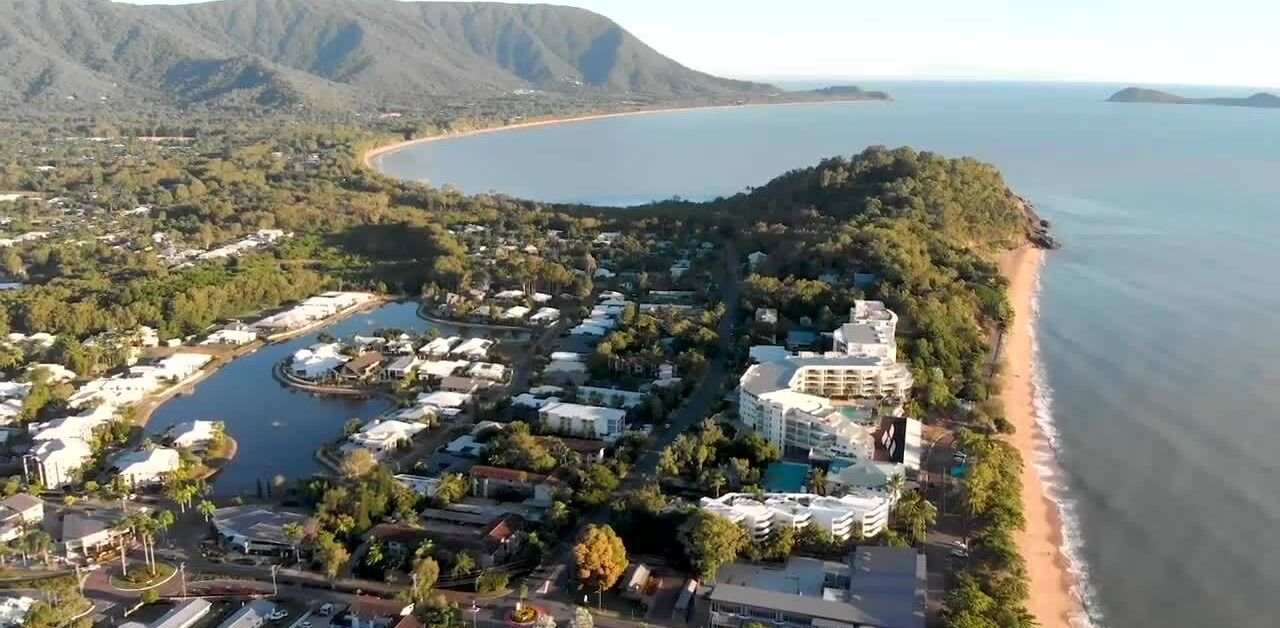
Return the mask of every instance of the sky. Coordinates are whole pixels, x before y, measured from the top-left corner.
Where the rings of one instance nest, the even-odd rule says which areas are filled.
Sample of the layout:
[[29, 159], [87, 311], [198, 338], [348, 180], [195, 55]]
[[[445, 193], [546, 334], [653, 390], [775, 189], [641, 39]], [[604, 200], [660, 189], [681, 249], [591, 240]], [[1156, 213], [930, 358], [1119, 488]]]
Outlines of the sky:
[[[610, 17], [657, 50], [690, 67], [710, 73], [741, 78], [826, 78], [1042, 80], [1160, 84], [1263, 86], [1280, 87], [1280, 2], [1275, 0], [555, 0], [559, 4], [582, 7]], [[180, 2], [185, 0], [133, 0], [149, 4]]]

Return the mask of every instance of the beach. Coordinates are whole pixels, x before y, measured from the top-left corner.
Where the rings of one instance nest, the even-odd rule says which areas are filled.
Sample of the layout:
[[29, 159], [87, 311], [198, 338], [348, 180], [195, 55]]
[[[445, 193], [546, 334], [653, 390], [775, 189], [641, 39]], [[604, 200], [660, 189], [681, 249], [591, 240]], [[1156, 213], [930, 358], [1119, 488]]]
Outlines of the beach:
[[870, 99], [840, 99], [770, 103], [746, 103], [738, 104], [677, 106], [606, 113], [588, 113], [577, 115], [557, 116], [510, 124], [482, 128], [460, 132], [442, 134], [391, 143], [368, 150], [362, 156], [362, 162], [367, 167], [376, 170], [375, 160], [379, 157], [413, 145], [495, 132], [573, 122], [580, 122], [620, 117], [666, 113], [679, 111], [710, 110], [752, 107], [770, 107], [804, 105], [825, 105], [881, 102], [885, 101]]
[[1023, 458], [1022, 491], [1027, 526], [1016, 538], [1026, 564], [1030, 588], [1029, 609], [1041, 626], [1047, 628], [1067, 627], [1084, 612], [1073, 590], [1075, 584], [1062, 550], [1062, 524], [1058, 506], [1050, 497], [1034, 462], [1048, 446], [1044, 434], [1036, 421], [1034, 372], [1035, 348], [1032, 330], [1035, 315], [1034, 308], [1039, 273], [1044, 252], [1028, 245], [1006, 255], [1001, 264], [1003, 272], [1010, 282], [1009, 297], [1015, 311], [1015, 323], [1005, 336], [1002, 351], [1004, 371], [1002, 397], [1007, 417], [1016, 427], [1016, 434], [1010, 438]]

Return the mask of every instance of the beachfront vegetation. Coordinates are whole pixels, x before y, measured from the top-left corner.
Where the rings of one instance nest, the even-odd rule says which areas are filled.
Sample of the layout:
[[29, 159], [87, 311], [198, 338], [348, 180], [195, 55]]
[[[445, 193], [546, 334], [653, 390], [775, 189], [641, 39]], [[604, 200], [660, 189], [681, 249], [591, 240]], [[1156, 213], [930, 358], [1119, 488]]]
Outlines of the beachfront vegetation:
[[971, 628], [979, 626], [1032, 626], [1035, 622], [1024, 604], [1029, 593], [1024, 559], [1020, 554], [1014, 536], [1025, 524], [1021, 490], [1022, 459], [1016, 449], [1007, 442], [992, 435], [961, 429], [957, 436], [957, 448], [967, 454], [969, 463], [964, 501], [966, 512], [975, 526], [971, 551], [970, 567], [960, 574], [957, 586], [952, 589], [947, 602], [947, 623], [954, 628]]

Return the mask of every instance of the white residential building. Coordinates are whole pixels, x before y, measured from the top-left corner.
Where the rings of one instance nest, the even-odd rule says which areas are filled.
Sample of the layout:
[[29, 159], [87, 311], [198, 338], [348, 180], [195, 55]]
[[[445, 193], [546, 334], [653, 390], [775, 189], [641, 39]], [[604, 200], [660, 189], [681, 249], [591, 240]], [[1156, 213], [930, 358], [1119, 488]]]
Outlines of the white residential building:
[[237, 328], [224, 328], [211, 333], [206, 339], [200, 342], [201, 345], [246, 345], [256, 340], [258, 336], [257, 332], [251, 329]]
[[505, 320], [522, 320], [529, 314], [531, 310], [529, 307], [521, 305], [517, 305], [506, 309], [498, 317]]
[[176, 424], [170, 431], [171, 442], [176, 447], [195, 447], [213, 441], [218, 427], [215, 421], [201, 420], [194, 420]]
[[450, 351], [450, 355], [470, 360], [483, 360], [487, 355], [489, 350], [494, 344], [493, 340], [482, 338], [469, 338]]
[[479, 362], [471, 364], [465, 371], [468, 377], [496, 382], [500, 382], [505, 381], [507, 373], [507, 368], [504, 364], [494, 363]]
[[[868, 430], [851, 427], [857, 421], [835, 409], [831, 400], [882, 399], [905, 399], [914, 383], [909, 366], [896, 361], [896, 315], [876, 301], [857, 301], [851, 312], [851, 322], [834, 332], [836, 352], [821, 354], [801, 353], [759, 363], [749, 367], [740, 380], [740, 415], [743, 421], [780, 446], [817, 450], [823, 454], [867, 458], [866, 445]], [[776, 353], [761, 351], [758, 357], [777, 357]]]
[[548, 325], [560, 319], [561, 313], [559, 309], [551, 307], [541, 307], [527, 319], [530, 323], [542, 325]]
[[158, 447], [153, 449], [128, 452], [118, 457], [113, 465], [121, 477], [132, 486], [141, 486], [153, 484], [160, 482], [165, 474], [178, 470], [182, 460], [177, 450], [170, 448]]
[[441, 380], [452, 375], [460, 369], [467, 367], [471, 362], [460, 360], [428, 360], [417, 365], [419, 379], [430, 380], [430, 379]]
[[432, 358], [437, 358], [447, 356], [453, 348], [457, 346], [463, 340], [459, 337], [453, 336], [451, 337], [439, 337], [432, 340], [419, 348], [418, 352], [425, 357]]
[[887, 524], [893, 501], [887, 493], [861, 492], [838, 497], [827, 497], [804, 493], [766, 493], [759, 497], [750, 493], [732, 493], [716, 498], [705, 497], [700, 500], [700, 507], [744, 526], [756, 541], [766, 539], [781, 527], [788, 526], [799, 529], [815, 524], [841, 542], [853, 537], [871, 538], [881, 533]]
[[392, 419], [382, 420], [375, 419], [366, 424], [357, 432], [349, 437], [349, 442], [341, 448], [345, 451], [351, 451], [357, 448], [363, 448], [373, 453], [375, 457], [380, 458], [393, 451], [400, 446], [411, 441], [413, 436], [428, 427], [421, 423], [411, 423]]
[[293, 354], [290, 364], [289, 369], [293, 375], [309, 379], [319, 379], [332, 373], [337, 367], [346, 362], [349, 358], [340, 352], [341, 346], [336, 343], [321, 343], [298, 351]]
[[622, 435], [626, 428], [626, 410], [560, 402], [545, 405], [539, 409], [540, 420], [548, 430], [566, 435], [603, 440], [607, 442], [612, 442]]
[[895, 334], [898, 316], [879, 301], [857, 300], [850, 312], [850, 322], [843, 325], [833, 333], [834, 352], [846, 355], [876, 357], [888, 362], [895, 362], [897, 358]]
[[86, 441], [76, 438], [37, 441], [23, 460], [24, 468], [27, 477], [38, 481], [47, 488], [60, 488], [75, 479], [75, 474], [92, 456], [91, 448]]

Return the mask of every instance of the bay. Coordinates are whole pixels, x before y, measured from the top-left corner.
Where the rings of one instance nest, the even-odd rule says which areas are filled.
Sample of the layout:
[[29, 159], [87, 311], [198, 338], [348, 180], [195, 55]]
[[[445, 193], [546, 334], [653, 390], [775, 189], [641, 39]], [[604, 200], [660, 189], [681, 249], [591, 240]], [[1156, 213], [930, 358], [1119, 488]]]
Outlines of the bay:
[[[1280, 171], [1280, 112], [1260, 109], [1104, 103], [1121, 85], [863, 82], [896, 97], [892, 103], [824, 104], [676, 112], [534, 127], [415, 145], [381, 157], [377, 165], [388, 174], [479, 193], [491, 191], [546, 201], [630, 205], [673, 196], [696, 199], [734, 194], [788, 170], [878, 144], [973, 156], [998, 165], [1015, 190], [1036, 203], [1066, 247], [1047, 256], [1037, 325], [1056, 458], [1049, 471], [1067, 516], [1067, 551], [1087, 570], [1083, 589], [1094, 624], [1112, 626], [1273, 626], [1271, 592], [1280, 589], [1280, 543], [1269, 533], [1280, 524], [1277, 411], [1280, 406], [1280, 295], [1269, 275], [1280, 266], [1280, 193], [1273, 180]], [[1177, 87], [1188, 95], [1248, 95], [1248, 89]]]

